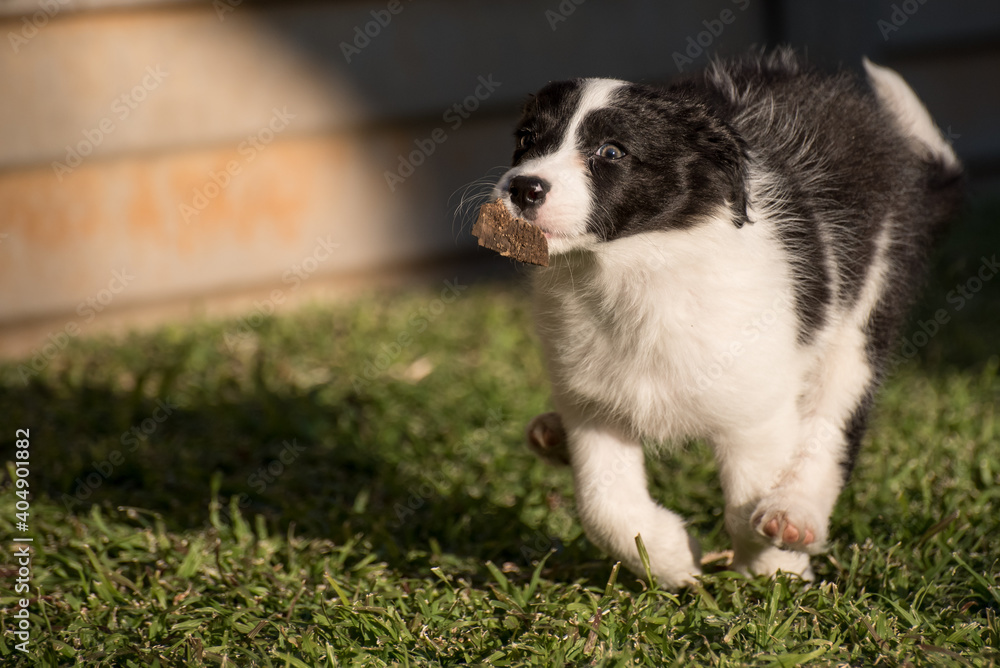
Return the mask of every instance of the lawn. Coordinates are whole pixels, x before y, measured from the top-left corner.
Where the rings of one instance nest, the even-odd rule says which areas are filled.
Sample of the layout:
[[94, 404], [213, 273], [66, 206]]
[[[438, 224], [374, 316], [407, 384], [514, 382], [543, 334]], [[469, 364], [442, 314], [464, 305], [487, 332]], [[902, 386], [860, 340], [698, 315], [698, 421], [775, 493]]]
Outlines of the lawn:
[[[401, 665], [677, 666], [995, 666], [1000, 664], [1000, 512], [1000, 356], [1000, 277], [971, 284], [986, 257], [1000, 252], [996, 206], [971, 212], [937, 260], [934, 277], [900, 347], [900, 363], [882, 395], [854, 477], [834, 513], [830, 553], [813, 560], [818, 579], [810, 585], [789, 577], [747, 579], [717, 566], [695, 589], [673, 593], [651, 587], [616, 566], [588, 543], [575, 519], [570, 475], [536, 461], [522, 444], [523, 424], [549, 407], [547, 384], [529, 317], [525, 281], [443, 283], [241, 320], [203, 320], [125, 336], [76, 339], [36, 374], [25, 359], [0, 365], [4, 476], [0, 500], [2, 665], [235, 666]], [[727, 549], [716, 472], [705, 445], [694, 443], [651, 465], [653, 495], [688, 518], [706, 551]], [[15, 649], [18, 567], [13, 536], [32, 537], [27, 654]], [[15, 429], [30, 429], [30, 507], [27, 533], [16, 528]]]

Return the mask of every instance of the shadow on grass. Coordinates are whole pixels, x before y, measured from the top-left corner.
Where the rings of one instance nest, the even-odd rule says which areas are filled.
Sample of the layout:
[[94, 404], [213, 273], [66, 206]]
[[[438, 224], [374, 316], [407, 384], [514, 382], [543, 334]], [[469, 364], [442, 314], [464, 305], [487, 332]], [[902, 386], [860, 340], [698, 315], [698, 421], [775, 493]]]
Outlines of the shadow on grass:
[[[184, 531], [206, 526], [214, 487], [226, 515], [233, 500], [247, 522], [263, 515], [271, 531], [325, 539], [341, 544], [360, 538], [363, 546], [403, 575], [425, 573], [428, 564], [449, 560], [460, 571], [487, 560], [531, 569], [531, 561], [557, 548], [584, 571], [596, 563], [606, 578], [606, 566], [584, 539], [566, 545], [534, 521], [559, 481], [536, 482], [551, 474], [521, 446], [523, 424], [545, 396], [535, 350], [516, 364], [536, 367], [534, 395], [522, 388], [524, 372], [505, 361], [500, 370], [516, 388], [495, 379], [488, 357], [511, 359], [504, 346], [523, 349], [532, 333], [519, 312], [507, 337], [475, 331], [450, 314], [427, 330], [427, 345], [400, 356], [401, 368], [420, 355], [438, 358], [434, 372], [420, 380], [403, 380], [388, 372], [372, 383], [351, 382], [369, 354], [346, 350], [334, 354], [328, 382], [291, 383], [289, 363], [320, 336], [328, 338], [329, 319], [351, 319], [324, 309], [311, 317], [325, 320], [318, 329], [295, 321], [304, 340], [292, 342], [269, 329], [282, 319], [261, 326], [259, 348], [247, 355], [220, 353], [221, 328], [176, 336], [162, 332], [111, 345], [99, 341], [85, 350], [68, 349], [66, 369], [40, 375], [25, 386], [15, 381], [0, 384], [0, 403], [14, 426], [31, 428], [33, 456], [41, 463], [32, 472], [32, 492], [45, 494], [69, 513], [84, 514], [95, 504], [108, 510], [132, 506], [158, 513], [171, 530]], [[468, 297], [470, 310], [506, 308], [523, 301], [518, 291], [488, 285], [482, 297]], [[378, 351], [383, 342], [364, 333], [360, 345]], [[475, 351], [477, 338], [493, 352]], [[308, 353], [310, 365], [325, 356]]]
[[21, 404], [17, 424], [30, 425], [34, 456], [45, 462], [33, 470], [33, 488], [44, 492], [68, 511], [84, 514], [93, 503], [110, 509], [130, 506], [157, 511], [170, 529], [184, 531], [207, 523], [212, 487], [216, 485], [225, 520], [232, 500], [250, 523], [257, 514], [266, 517], [271, 530], [285, 531], [290, 522], [296, 535], [330, 539], [341, 544], [360, 536], [397, 571], [426, 562], [436, 550], [477, 560], [512, 561], [524, 567], [560, 543], [525, 524], [521, 489], [499, 504], [482, 462], [471, 463], [475, 475], [443, 475], [440, 467], [470, 464], [459, 459], [404, 462], [413, 443], [402, 428], [395, 439], [380, 430], [390, 418], [380, 414], [381, 398], [350, 392], [331, 406], [315, 395], [278, 392], [259, 387], [236, 402], [219, 402], [198, 411], [171, 405], [169, 398], [153, 400], [89, 385], [67, 394], [64, 388], [36, 382], [23, 389], [0, 388], [0, 404]]

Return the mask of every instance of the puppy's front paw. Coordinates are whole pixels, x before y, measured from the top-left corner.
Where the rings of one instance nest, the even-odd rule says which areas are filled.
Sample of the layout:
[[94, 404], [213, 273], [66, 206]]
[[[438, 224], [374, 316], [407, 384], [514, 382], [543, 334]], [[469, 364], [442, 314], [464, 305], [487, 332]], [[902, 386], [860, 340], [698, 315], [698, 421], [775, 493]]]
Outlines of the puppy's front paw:
[[764, 498], [758, 505], [751, 517], [751, 527], [776, 547], [813, 554], [819, 553], [825, 548], [828, 518], [821, 517], [810, 509], [808, 501], [794, 500], [779, 494]]
[[567, 466], [570, 462], [565, 430], [560, 416], [555, 411], [535, 416], [526, 427], [526, 437], [529, 447], [540, 457], [548, 463], [559, 466]]

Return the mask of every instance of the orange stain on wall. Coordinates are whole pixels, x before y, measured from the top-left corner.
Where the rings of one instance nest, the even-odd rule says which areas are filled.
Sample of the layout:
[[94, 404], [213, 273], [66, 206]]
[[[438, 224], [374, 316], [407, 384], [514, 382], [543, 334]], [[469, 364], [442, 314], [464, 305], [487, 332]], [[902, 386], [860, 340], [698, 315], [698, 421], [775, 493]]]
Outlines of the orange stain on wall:
[[99, 176], [83, 169], [59, 179], [50, 168], [7, 172], [0, 176], [0, 216], [5, 232], [20, 237], [26, 245], [51, 248], [79, 242], [96, 235], [101, 228], [104, 192]]
[[251, 159], [235, 151], [222, 151], [206, 156], [190, 158], [172, 166], [168, 177], [169, 191], [177, 195], [172, 214], [178, 230], [178, 251], [186, 254], [215, 243], [248, 243], [256, 240], [277, 241], [292, 244], [299, 240], [309, 212], [321, 208], [325, 195], [317, 177], [329, 157], [324, 151], [310, 150], [290, 141], [291, 146], [284, 144], [271, 145], [253, 155]]
[[234, 151], [226, 150], [157, 158], [149, 162], [130, 159], [87, 163], [60, 179], [48, 168], [8, 172], [0, 175], [0, 220], [6, 233], [17, 236], [28, 247], [58, 252], [93, 239], [110, 227], [126, 230], [130, 242], [170, 247], [183, 254], [195, 253], [217, 243], [237, 243], [259, 239], [292, 243], [300, 237], [306, 212], [322, 208], [324, 193], [319, 177], [330, 158], [328, 150], [316, 150], [294, 142], [291, 146], [271, 145], [248, 161]]
[[109, 267], [126, 266], [144, 271], [142, 290], [167, 290], [172, 283], [189, 285], [203, 270], [216, 284], [228, 271], [246, 281], [247, 270], [259, 265], [266, 272], [276, 271], [272, 257], [297, 257], [314, 245], [319, 230], [335, 229], [352, 206], [341, 198], [372, 196], [357, 146], [350, 141], [292, 138], [274, 141], [250, 156], [235, 145], [216, 149], [99, 159], [86, 162], [60, 179], [49, 166], [0, 172], [0, 235], [0, 253], [6, 253], [0, 265], [0, 284], [19, 294], [14, 312], [31, 312], [34, 304], [47, 304], [44, 308], [61, 308], [107, 283]]

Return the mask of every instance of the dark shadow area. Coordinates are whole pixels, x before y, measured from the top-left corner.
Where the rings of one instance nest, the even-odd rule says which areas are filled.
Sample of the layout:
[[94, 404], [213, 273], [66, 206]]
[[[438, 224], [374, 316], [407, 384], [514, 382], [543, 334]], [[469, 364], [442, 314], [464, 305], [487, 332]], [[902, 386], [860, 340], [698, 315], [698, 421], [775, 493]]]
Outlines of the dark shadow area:
[[[140, 398], [103, 386], [85, 386], [68, 396], [64, 388], [36, 382], [24, 389], [0, 388], [0, 404], [20, 407], [17, 424], [30, 424], [38, 458], [46, 463], [35, 470], [35, 488], [75, 513], [85, 513], [93, 503], [110, 509], [131, 505], [161, 514], [168, 528], [180, 531], [204, 525], [208, 518], [212, 473], [219, 475], [219, 500], [228, 516], [230, 500], [235, 498], [246, 520], [262, 514], [272, 528], [283, 532], [293, 522], [296, 535], [333, 540], [341, 544], [362, 533], [382, 558], [405, 573], [411, 561], [406, 555], [435, 539], [444, 551], [484, 560], [525, 562], [519, 548], [538, 542], [520, 519], [520, 499], [506, 508], [461, 491], [436, 488], [433, 469], [420, 476], [404, 471], [370, 442], [375, 423], [387, 419], [379, 414], [379, 399], [362, 393], [342, 396], [332, 408], [309, 394], [292, 395], [257, 387], [234, 400], [222, 400], [198, 410], [175, 408], [151, 434], [134, 437], [131, 428], [163, 413], [168, 401]], [[398, 448], [405, 450], [407, 435], [400, 432]]]
[[920, 301], [913, 310], [901, 341], [897, 342], [895, 360], [900, 364], [915, 362], [929, 373], [939, 373], [951, 368], [975, 370], [1000, 353], [1000, 199], [979, 195], [973, 192], [961, 217], [955, 221], [935, 255], [933, 265], [922, 291]]

